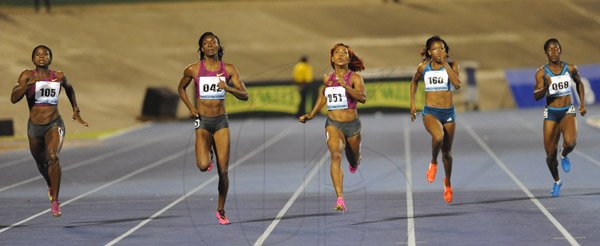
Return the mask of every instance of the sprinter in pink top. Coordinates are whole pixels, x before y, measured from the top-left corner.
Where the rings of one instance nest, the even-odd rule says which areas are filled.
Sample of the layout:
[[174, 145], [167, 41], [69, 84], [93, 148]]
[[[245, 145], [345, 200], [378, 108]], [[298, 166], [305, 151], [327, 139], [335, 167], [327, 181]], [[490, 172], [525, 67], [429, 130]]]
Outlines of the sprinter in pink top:
[[343, 196], [343, 174], [341, 166], [342, 153], [345, 152], [349, 163], [349, 169], [351, 173], [355, 173], [360, 163], [361, 157], [360, 153], [361, 139], [361, 123], [358, 118], [357, 106], [357, 102], [366, 103], [366, 93], [363, 78], [357, 72], [365, 69], [363, 62], [353, 51], [350, 47], [341, 43], [337, 43], [330, 51], [330, 63], [334, 71], [330, 74], [324, 76], [323, 81], [324, 85], [320, 91], [319, 97], [312, 111], [308, 114], [303, 115], [299, 117], [299, 121], [303, 123], [313, 118], [326, 104], [328, 109], [328, 116], [325, 127], [328, 147], [331, 154], [331, 165], [330, 170], [333, 184], [337, 197], [337, 201], [334, 209], [340, 211], [345, 211], [346, 207]]
[[[216, 216], [220, 224], [230, 224], [224, 210], [229, 185], [228, 174], [228, 169], [230, 150], [230, 134], [225, 107], [225, 93], [230, 93], [239, 100], [248, 101], [248, 94], [244, 84], [239, 78], [238, 72], [234, 65], [222, 62], [224, 51], [219, 38], [211, 32], [205, 32], [198, 41], [200, 56], [200, 61], [187, 66], [179, 83], [178, 92], [181, 99], [190, 111], [190, 117], [195, 118], [195, 133], [196, 137], [195, 146], [196, 164], [200, 171], [210, 171], [212, 164], [210, 159], [211, 147], [214, 147], [216, 154], [219, 179], [218, 187], [219, 195]], [[193, 79], [195, 86], [196, 105], [192, 104], [186, 93], [186, 89]]]
[[59, 197], [61, 178], [61, 167], [59, 161], [59, 153], [62, 147], [65, 134], [65, 126], [58, 109], [59, 95], [63, 87], [73, 109], [72, 119], [78, 123], [87, 127], [88, 123], [81, 118], [75, 95], [75, 91], [63, 72], [51, 70], [49, 67], [52, 61], [52, 51], [46, 45], [38, 45], [32, 51], [32, 61], [36, 68], [32, 70], [24, 70], [20, 75], [17, 84], [13, 89], [11, 95], [11, 102], [14, 104], [26, 97], [30, 113], [27, 131], [29, 141], [30, 151], [37, 165], [39, 171], [44, 178], [48, 188], [48, 197], [51, 203], [51, 212], [54, 217], [61, 216]]

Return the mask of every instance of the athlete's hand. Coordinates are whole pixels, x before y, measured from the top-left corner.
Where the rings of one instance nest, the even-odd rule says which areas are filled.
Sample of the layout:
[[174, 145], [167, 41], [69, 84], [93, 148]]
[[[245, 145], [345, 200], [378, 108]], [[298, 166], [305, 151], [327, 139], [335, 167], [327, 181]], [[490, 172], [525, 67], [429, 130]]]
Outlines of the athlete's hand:
[[219, 89], [227, 91], [227, 88], [230, 87], [226, 84], [224, 79], [220, 79], [217, 85], [217, 86]]
[[79, 113], [79, 111], [74, 111], [73, 114], [72, 119], [78, 123], [86, 127], [87, 127], [90, 125], [82, 119]]
[[309, 114], [305, 114], [303, 115], [298, 118], [301, 123], [305, 123], [307, 121], [312, 119], [313, 118], [315, 117], [313, 116], [312, 116]]
[[199, 114], [197, 109], [195, 107], [191, 109], [190, 110], [190, 117], [193, 118], [199, 118]]
[[585, 116], [587, 112], [585, 106], [586, 105], [580, 105], [579, 109], [580, 113], [581, 116]]
[[414, 121], [416, 118], [416, 111], [415, 107], [411, 106], [410, 109], [410, 113], [411, 121]]
[[27, 88], [28, 87], [34, 84], [41, 79], [37, 77], [39, 77], [39, 74], [35, 74], [37, 75], [33, 76], [30, 78], [29, 79], [26, 83]]

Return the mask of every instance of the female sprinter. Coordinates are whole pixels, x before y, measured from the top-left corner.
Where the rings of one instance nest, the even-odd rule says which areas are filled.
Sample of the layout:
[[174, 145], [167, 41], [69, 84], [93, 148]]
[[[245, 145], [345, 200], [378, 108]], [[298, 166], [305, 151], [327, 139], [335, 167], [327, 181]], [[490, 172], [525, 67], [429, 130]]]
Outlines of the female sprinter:
[[424, 125], [426, 129], [432, 136], [432, 158], [427, 171], [426, 176], [429, 183], [433, 183], [437, 169], [437, 158], [441, 149], [445, 173], [444, 184], [444, 200], [448, 203], [452, 203], [453, 192], [451, 186], [452, 156], [451, 152], [455, 128], [455, 112], [452, 99], [451, 84], [454, 88], [459, 89], [461, 85], [457, 62], [449, 63], [448, 60], [449, 47], [445, 41], [438, 36], [433, 36], [426, 41], [425, 48], [425, 58], [419, 66], [411, 81], [410, 106], [411, 122], [416, 118], [415, 97], [419, 80], [423, 79], [425, 86], [425, 106], [422, 112]]
[[548, 62], [538, 69], [535, 76], [536, 82], [534, 90], [534, 99], [539, 100], [546, 97], [546, 107], [544, 112], [543, 135], [544, 146], [546, 153], [546, 162], [548, 167], [555, 182], [550, 193], [550, 197], [558, 197], [562, 183], [559, 177], [557, 157], [557, 144], [562, 134], [563, 140], [562, 152], [560, 150], [560, 156], [562, 167], [565, 172], [570, 172], [571, 164], [567, 156], [575, 148], [577, 132], [575, 114], [576, 116], [575, 108], [572, 103], [572, 82], [574, 82], [579, 96], [579, 112], [583, 117], [586, 114], [584, 85], [581, 81], [577, 66], [561, 61], [562, 47], [557, 39], [552, 38], [545, 41], [544, 48]]
[[[178, 92], [181, 99], [190, 111], [190, 116], [195, 119], [195, 133], [196, 137], [195, 146], [196, 165], [202, 172], [209, 171], [212, 167], [210, 156], [212, 143], [214, 139], [214, 148], [216, 152], [219, 179], [218, 188], [219, 195], [216, 216], [220, 224], [230, 224], [224, 210], [229, 185], [228, 174], [228, 169], [230, 150], [230, 134], [225, 106], [225, 92], [230, 93], [237, 98], [244, 101], [248, 100], [248, 94], [244, 84], [239, 78], [238, 72], [234, 65], [222, 62], [224, 50], [218, 37], [211, 32], [205, 32], [198, 41], [200, 56], [201, 60], [186, 67], [178, 87]], [[196, 101], [196, 106], [191, 103], [186, 93], [186, 88], [194, 80]]]
[[89, 125], [81, 118], [79, 108], [77, 104], [74, 90], [63, 72], [49, 69], [52, 59], [52, 51], [46, 45], [38, 45], [32, 51], [32, 61], [36, 68], [32, 70], [25, 70], [20, 74], [17, 84], [12, 90], [11, 101], [14, 104], [20, 101], [23, 97], [27, 98], [29, 108], [28, 135], [30, 150], [40, 172], [46, 181], [48, 188], [48, 196], [51, 202], [51, 212], [54, 217], [61, 216], [59, 197], [61, 178], [61, 167], [59, 161], [59, 153], [62, 147], [65, 134], [65, 126], [58, 109], [58, 104], [61, 87], [64, 88], [73, 110], [72, 119], [78, 123], [87, 127]]
[[361, 127], [361, 123], [358, 118], [357, 107], [357, 102], [365, 103], [366, 99], [366, 93], [363, 79], [361, 75], [355, 72], [364, 70], [365, 68], [362, 61], [353, 51], [350, 47], [341, 43], [337, 43], [330, 51], [330, 64], [334, 70], [330, 75], [325, 75], [323, 80], [324, 86], [321, 88], [317, 102], [311, 112], [299, 117], [299, 121], [303, 123], [313, 118], [322, 108], [326, 103], [328, 110], [328, 116], [325, 127], [326, 133], [327, 143], [331, 156], [331, 164], [330, 171], [334, 188], [337, 196], [337, 201], [334, 210], [343, 211], [347, 210], [343, 197], [343, 173], [341, 167], [342, 152], [345, 151], [349, 164], [349, 169], [351, 173], [355, 173], [360, 163], [361, 157], [360, 153], [361, 137], [360, 133]]

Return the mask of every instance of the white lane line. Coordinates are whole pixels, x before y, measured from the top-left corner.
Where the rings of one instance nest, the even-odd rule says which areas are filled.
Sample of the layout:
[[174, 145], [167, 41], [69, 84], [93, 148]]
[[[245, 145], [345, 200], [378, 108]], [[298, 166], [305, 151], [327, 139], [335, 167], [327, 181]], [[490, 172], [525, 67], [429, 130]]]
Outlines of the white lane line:
[[[110, 157], [130, 151], [144, 146], [164, 140], [164, 136], [154, 138], [132, 145], [109, 152], [99, 155], [93, 158], [82, 161], [76, 163], [62, 168], [62, 172], [63, 172], [79, 167], [93, 163]], [[44, 178], [40, 175], [36, 175], [38, 176], [1, 188], [0, 187], [0, 192], [17, 187], [21, 185], [29, 183]]]
[[14, 160], [1, 165], [0, 164], [0, 168], [3, 168], [18, 164], [31, 160], [33, 160], [33, 157], [29, 156], [26, 156], [19, 159]]
[[571, 245], [580, 245], [576, 240], [560, 223], [541, 203], [530, 191], [510, 170], [496, 154], [489, 147], [477, 134], [471, 127], [467, 122], [463, 122], [465, 128], [469, 133], [488, 154], [501, 168], [519, 187], [538, 208], [552, 223]]
[[[184, 200], [191, 195], [200, 190], [206, 186], [213, 181], [217, 180], [218, 176], [214, 176], [208, 180], [204, 182], [200, 185], [177, 199], [161, 209], [140, 223], [121, 235], [106, 244], [108, 246], [114, 245], [138, 230], [145, 225], [168, 210]], [[232, 170], [238, 166], [262, 151], [267, 148], [284, 138], [285, 136], [289, 135], [294, 127], [290, 127], [283, 131], [278, 134], [262, 145], [258, 147], [241, 158], [228, 168]]]
[[112, 132], [104, 134], [101, 135], [97, 137], [97, 140], [102, 141], [115, 138], [126, 134], [144, 129], [149, 127], [153, 125], [153, 123], [151, 122], [146, 122], [144, 123], [139, 124], [126, 128], [122, 129]]
[[275, 218], [253, 245], [256, 246], [262, 245], [267, 238], [269, 236], [298, 197], [305, 189], [308, 184], [314, 177], [319, 170], [326, 161], [329, 155], [327, 152], [314, 166], [308, 175], [292, 196], [287, 202], [276, 216]]
[[412, 246], [416, 246], [414, 215], [413, 193], [412, 190], [412, 169], [411, 162], [412, 160], [410, 146], [410, 134], [409, 123], [405, 123], [403, 131], [404, 131], [405, 158], [406, 167], [405, 171], [406, 181], [406, 193], [407, 215], [407, 245]]
[[[520, 124], [525, 126], [526, 128], [535, 133], [543, 136], [543, 133], [541, 129], [535, 126], [528, 122], [523, 121], [517, 116], [512, 113], [508, 114], [512, 119]], [[584, 158], [593, 163], [599, 167], [600, 167], [600, 161], [599, 161], [588, 155], [574, 148], [573, 153], [574, 153]]]
[[[61, 208], [67, 205], [84, 197], [94, 193], [114, 184], [129, 178], [142, 172], [169, 162], [181, 157], [187, 153], [193, 151], [193, 146], [185, 150], [180, 151], [167, 157], [153, 163], [143, 167], [120, 178], [114, 180], [97, 188], [62, 203]], [[16, 226], [20, 225], [38, 217], [44, 214], [49, 214], [50, 208], [45, 210], [9, 226], [0, 230], [0, 234]]]

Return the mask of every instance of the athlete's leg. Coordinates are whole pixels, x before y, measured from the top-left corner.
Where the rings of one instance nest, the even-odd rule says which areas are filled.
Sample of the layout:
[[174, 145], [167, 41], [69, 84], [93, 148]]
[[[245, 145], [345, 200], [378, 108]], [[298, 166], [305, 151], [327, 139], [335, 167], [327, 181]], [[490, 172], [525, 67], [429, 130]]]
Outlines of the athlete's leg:
[[560, 181], [558, 169], [557, 152], [557, 145], [559, 138], [560, 134], [557, 122], [549, 120], [544, 120], [543, 127], [543, 133], [544, 147], [546, 154], [546, 162], [552, 176], [555, 181]]
[[50, 179], [48, 172], [48, 162], [45, 143], [44, 139], [33, 138], [29, 138], [29, 143], [30, 151], [36, 163], [37, 168], [40, 173], [44, 178], [49, 188], [51, 186]]
[[567, 156], [571, 152], [572, 152], [576, 145], [577, 129], [576, 118], [574, 114], [566, 114], [559, 123], [559, 128], [562, 133], [563, 141], [563, 148], [561, 156]]
[[228, 173], [228, 169], [230, 150], [230, 132], [229, 128], [222, 128], [216, 132], [215, 131], [214, 138], [215, 145], [214, 147], [216, 151], [217, 163], [219, 179], [218, 188], [219, 193], [218, 206], [217, 210], [224, 210], [229, 184]]
[[46, 131], [45, 140], [46, 150], [48, 162], [48, 173], [50, 178], [52, 199], [54, 201], [58, 201], [61, 179], [61, 167], [59, 161], [59, 153], [62, 147], [63, 142], [64, 138], [64, 128], [60, 126], [53, 126], [47, 133]]
[[423, 118], [424, 125], [427, 131], [431, 134], [432, 138], [432, 156], [431, 163], [437, 164], [437, 158], [441, 149], [444, 138], [444, 129], [442, 125], [436, 117], [427, 113]]
[[343, 174], [341, 166], [342, 150], [345, 145], [345, 138], [340, 130], [333, 126], [330, 125], [326, 127], [327, 144], [330, 152], [331, 157], [330, 172], [334, 189], [336, 193], [337, 197], [343, 197]]
[[361, 135], [360, 133], [356, 135], [346, 139], [347, 143], [345, 147], [345, 151], [347, 159], [351, 166], [355, 167], [356, 168], [360, 164], [361, 158]]
[[195, 142], [195, 148], [196, 164], [200, 171], [204, 172], [209, 168], [210, 162], [210, 157], [209, 153], [211, 145], [212, 134], [204, 128], [199, 128], [195, 130], [196, 141]]
[[455, 123], [453, 122], [451, 123], [447, 123], [443, 125], [444, 133], [444, 138], [441, 150], [442, 154], [442, 159], [444, 166], [446, 180], [445, 178], [445, 186], [451, 186], [451, 177], [453, 160], [452, 153], [452, 147], [455, 129]]

